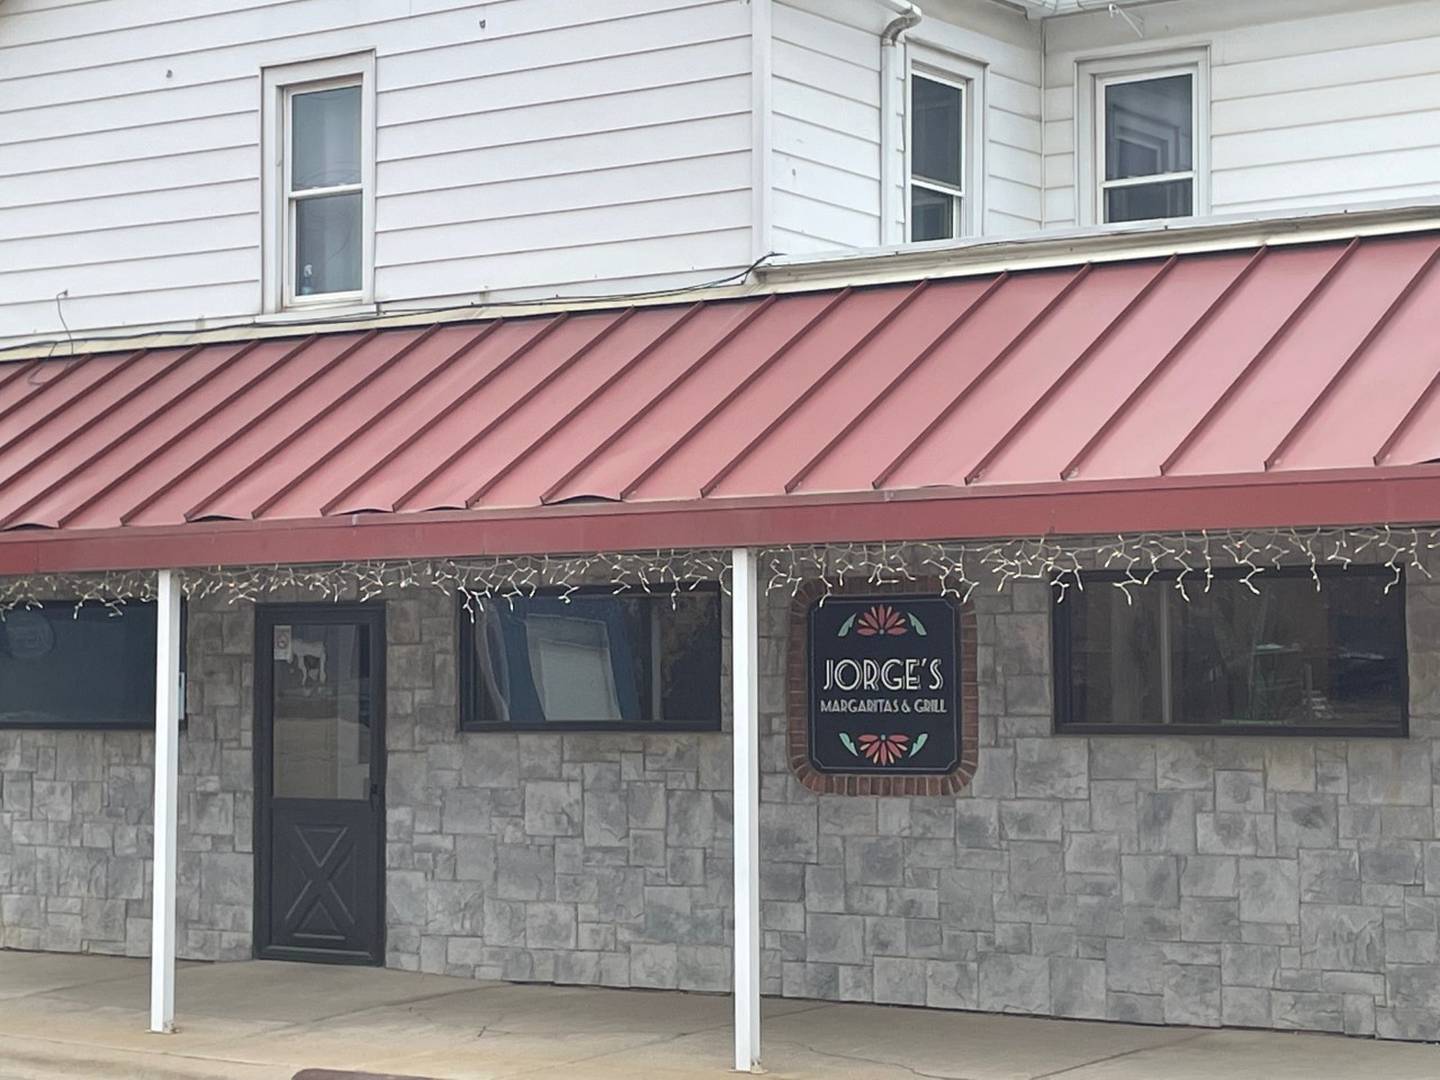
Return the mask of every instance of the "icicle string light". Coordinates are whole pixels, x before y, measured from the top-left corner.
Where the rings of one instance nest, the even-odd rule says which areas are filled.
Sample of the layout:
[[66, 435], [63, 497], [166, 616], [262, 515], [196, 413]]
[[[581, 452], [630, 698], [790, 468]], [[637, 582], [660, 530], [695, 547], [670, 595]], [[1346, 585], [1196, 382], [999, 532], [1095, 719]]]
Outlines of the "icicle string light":
[[[1184, 600], [1209, 590], [1218, 570], [1239, 570], [1245, 586], [1258, 593], [1256, 579], [1269, 570], [1307, 568], [1317, 591], [1322, 585], [1321, 569], [1362, 563], [1383, 565], [1392, 571], [1387, 591], [1409, 570], [1428, 578], [1427, 554], [1440, 546], [1440, 529], [1379, 527], [1354, 529], [1152, 533], [1096, 538], [1021, 538], [1001, 541], [799, 545], [763, 549], [759, 561], [767, 591], [793, 595], [803, 582], [819, 580], [832, 592], [848, 579], [880, 590], [926, 578], [937, 580], [944, 594], [964, 599], [983, 586], [1002, 591], [1021, 582], [1047, 583], [1062, 603], [1071, 589], [1084, 589], [1084, 571], [1100, 568], [1120, 575], [1106, 581], [1133, 602], [1133, 592], [1163, 574]], [[261, 600], [279, 591], [332, 600], [371, 600], [396, 589], [433, 588], [461, 597], [472, 615], [490, 603], [509, 602], [552, 588], [568, 599], [580, 587], [607, 586], [615, 592], [636, 588], [677, 595], [703, 582], [716, 581], [729, 591], [730, 552], [718, 550], [659, 550], [648, 553], [503, 557], [186, 569], [183, 590], [192, 600], [221, 595], [232, 602]], [[0, 578], [0, 613], [56, 597], [117, 608], [122, 601], [154, 599], [155, 574], [141, 570], [92, 574], [47, 574]]]

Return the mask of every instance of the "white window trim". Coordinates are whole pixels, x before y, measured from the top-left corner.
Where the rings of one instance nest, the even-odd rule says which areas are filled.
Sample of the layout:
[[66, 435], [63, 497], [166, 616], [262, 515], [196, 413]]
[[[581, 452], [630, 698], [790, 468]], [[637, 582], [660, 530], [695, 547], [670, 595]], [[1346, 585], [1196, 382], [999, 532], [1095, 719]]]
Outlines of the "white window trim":
[[[267, 67], [262, 70], [262, 310], [267, 313], [337, 309], [360, 311], [374, 307], [375, 192], [375, 61], [373, 52]], [[287, 148], [289, 103], [292, 94], [350, 85], [361, 86], [361, 154], [362, 254], [361, 289], [352, 291], [304, 296], [294, 295], [293, 197], [290, 191]], [[333, 188], [307, 190], [300, 199], [356, 189], [356, 184]]]
[[[1156, 220], [1193, 220], [1210, 214], [1210, 119], [1211, 103], [1208, 49], [1202, 47], [1148, 54], [1115, 56], [1077, 62], [1076, 93], [1076, 184], [1079, 224], [1086, 226], [1104, 225], [1104, 194], [1109, 189], [1181, 179], [1193, 179], [1193, 213], [1189, 218]], [[1183, 74], [1192, 76], [1193, 153], [1191, 170], [1112, 181], [1104, 181], [1104, 91], [1107, 86]], [[1116, 228], [1137, 226], [1140, 222], [1114, 223]]]
[[959, 88], [962, 92], [962, 187], [959, 191], [935, 182], [921, 181], [919, 186], [923, 189], [960, 197], [960, 206], [957, 239], [979, 236], [983, 229], [984, 217], [985, 83], [986, 69], [984, 65], [919, 43], [910, 43], [905, 81], [905, 104], [902, 131], [904, 153], [903, 198], [904, 235], [906, 243], [911, 243], [912, 190], [914, 185], [911, 130], [913, 78], [917, 76]]

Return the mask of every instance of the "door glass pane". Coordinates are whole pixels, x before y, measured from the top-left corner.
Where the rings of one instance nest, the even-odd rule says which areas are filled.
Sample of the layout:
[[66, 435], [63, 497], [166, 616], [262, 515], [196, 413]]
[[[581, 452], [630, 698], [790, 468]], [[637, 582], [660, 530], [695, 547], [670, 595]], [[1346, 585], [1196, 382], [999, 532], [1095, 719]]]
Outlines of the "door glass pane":
[[943, 194], [912, 185], [911, 208], [911, 241], [950, 239], [955, 237], [956, 197]]
[[361, 183], [360, 121], [361, 91], [358, 85], [293, 95], [291, 102], [292, 158], [291, 188], [295, 190]]
[[1105, 87], [1105, 159], [1107, 180], [1189, 171], [1193, 166], [1192, 76], [1178, 75], [1155, 79], [1114, 84]]
[[1193, 212], [1193, 181], [1181, 180], [1108, 189], [1105, 193], [1106, 223], [1112, 223], [1190, 216]]
[[916, 76], [912, 80], [912, 170], [914, 175], [957, 188], [963, 188], [962, 169], [963, 93], [958, 87]]
[[354, 193], [305, 199], [296, 201], [296, 294], [301, 296], [360, 290], [361, 284], [361, 194]]
[[365, 626], [351, 624], [298, 624], [275, 626], [272, 631], [273, 713], [273, 793], [276, 798], [338, 799], [368, 799], [370, 784], [371, 705], [369, 636]]

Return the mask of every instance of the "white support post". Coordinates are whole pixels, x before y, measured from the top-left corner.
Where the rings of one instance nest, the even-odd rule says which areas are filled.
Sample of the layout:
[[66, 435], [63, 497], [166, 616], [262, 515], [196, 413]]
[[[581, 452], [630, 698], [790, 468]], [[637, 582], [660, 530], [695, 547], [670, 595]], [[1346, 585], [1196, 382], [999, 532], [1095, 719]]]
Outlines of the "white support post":
[[758, 587], [755, 551], [738, 547], [733, 551], [732, 572], [733, 784], [734, 969], [735, 975], [734, 1047], [736, 1072], [759, 1071], [760, 1049], [759, 848]]
[[176, 948], [176, 898], [178, 811], [178, 751], [180, 704], [181, 599], [179, 585], [173, 570], [162, 570], [158, 572], [157, 607], [153, 841], [154, 845], [151, 962], [151, 1032], [171, 1033], [174, 1029], [174, 987]]

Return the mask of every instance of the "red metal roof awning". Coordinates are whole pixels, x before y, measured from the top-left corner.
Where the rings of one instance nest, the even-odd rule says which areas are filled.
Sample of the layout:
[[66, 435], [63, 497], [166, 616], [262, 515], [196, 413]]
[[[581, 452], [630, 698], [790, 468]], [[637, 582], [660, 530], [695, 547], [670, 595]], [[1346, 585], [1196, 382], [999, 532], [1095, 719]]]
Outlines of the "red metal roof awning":
[[1428, 233], [775, 296], [0, 363], [0, 573], [64, 569], [855, 540], [1440, 520], [1440, 429], [1440, 235]]

